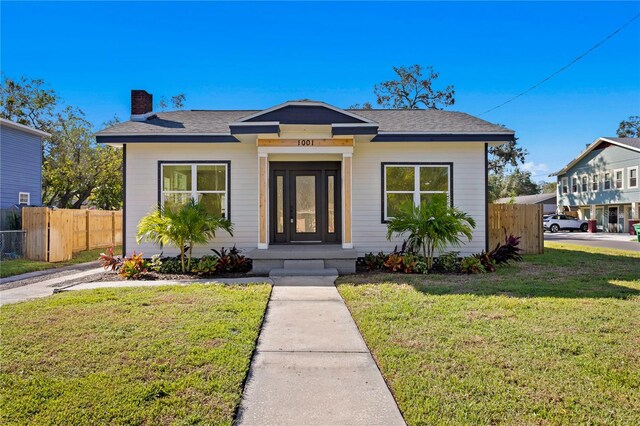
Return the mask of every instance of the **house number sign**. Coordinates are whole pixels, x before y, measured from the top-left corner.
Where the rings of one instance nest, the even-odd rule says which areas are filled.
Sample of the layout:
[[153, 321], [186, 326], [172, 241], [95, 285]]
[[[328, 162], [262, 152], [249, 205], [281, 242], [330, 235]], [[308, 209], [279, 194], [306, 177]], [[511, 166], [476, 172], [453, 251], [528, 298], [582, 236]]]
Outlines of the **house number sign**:
[[342, 138], [340, 139], [258, 139], [258, 146], [269, 147], [301, 147], [305, 148], [320, 147], [336, 147], [353, 146], [353, 139]]

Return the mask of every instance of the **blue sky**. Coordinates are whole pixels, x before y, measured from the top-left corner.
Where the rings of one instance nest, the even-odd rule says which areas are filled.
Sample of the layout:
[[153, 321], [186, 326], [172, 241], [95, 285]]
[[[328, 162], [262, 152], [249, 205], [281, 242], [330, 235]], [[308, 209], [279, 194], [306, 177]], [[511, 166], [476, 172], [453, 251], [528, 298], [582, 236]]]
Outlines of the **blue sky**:
[[[260, 109], [293, 99], [311, 98], [342, 107], [373, 99], [373, 84], [393, 78], [392, 65], [431, 64], [441, 73], [440, 85], [454, 84], [456, 104], [449, 108], [477, 115], [501, 103], [560, 68], [640, 12], [640, 2], [564, 2], [328, 3], [299, 3], [49, 2], [1, 2], [1, 69], [9, 77], [43, 78], [68, 104], [80, 107], [97, 127], [115, 114], [126, 120], [129, 114], [129, 91], [133, 88], [147, 89], [157, 98], [186, 92], [188, 109]], [[576, 156], [586, 145], [602, 135], [614, 135], [620, 120], [640, 113], [640, 18], [622, 32], [547, 84], [482, 118], [516, 129], [519, 142], [530, 152], [527, 161], [535, 180], [542, 180]]]

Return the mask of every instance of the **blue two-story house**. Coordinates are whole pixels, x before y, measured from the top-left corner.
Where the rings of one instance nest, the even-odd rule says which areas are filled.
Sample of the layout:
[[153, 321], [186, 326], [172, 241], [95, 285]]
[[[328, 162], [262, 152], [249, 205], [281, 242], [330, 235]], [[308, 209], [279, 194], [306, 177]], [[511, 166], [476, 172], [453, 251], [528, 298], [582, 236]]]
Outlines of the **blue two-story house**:
[[32, 205], [37, 206], [42, 204], [41, 196], [42, 190], [42, 139], [51, 136], [47, 133], [0, 117], [0, 209], [5, 209], [18, 205]]
[[638, 220], [640, 204], [639, 170], [640, 166], [640, 138], [624, 138], [602, 137], [591, 144], [577, 157], [561, 170], [550, 176], [557, 176], [558, 188], [558, 211], [575, 211], [581, 219], [596, 219], [598, 230], [608, 232], [629, 232], [629, 221]]

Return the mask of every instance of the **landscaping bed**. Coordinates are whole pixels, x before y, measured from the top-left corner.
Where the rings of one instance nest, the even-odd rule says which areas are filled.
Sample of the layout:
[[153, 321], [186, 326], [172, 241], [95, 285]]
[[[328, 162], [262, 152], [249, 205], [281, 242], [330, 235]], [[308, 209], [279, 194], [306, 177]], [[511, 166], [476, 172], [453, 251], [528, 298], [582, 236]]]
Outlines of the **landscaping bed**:
[[2, 396], [0, 400], [0, 424], [232, 424], [270, 293], [270, 286], [261, 284], [227, 286], [194, 284], [189, 286], [107, 289], [61, 293], [50, 298], [4, 306], [0, 312], [2, 335], [0, 377]]
[[493, 274], [468, 275], [373, 273], [339, 277], [338, 287], [399, 405], [409, 425], [447, 422], [474, 424], [640, 424], [640, 315], [640, 253], [546, 243], [545, 255], [525, 256], [524, 261], [500, 268]]

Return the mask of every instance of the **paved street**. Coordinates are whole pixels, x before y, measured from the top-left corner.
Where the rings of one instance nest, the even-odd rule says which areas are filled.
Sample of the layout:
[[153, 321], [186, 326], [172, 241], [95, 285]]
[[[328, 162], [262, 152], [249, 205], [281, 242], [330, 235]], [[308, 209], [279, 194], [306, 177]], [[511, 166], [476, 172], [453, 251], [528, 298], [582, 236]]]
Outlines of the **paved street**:
[[557, 233], [544, 232], [544, 237], [545, 241], [550, 241], [560, 243], [580, 245], [586, 246], [640, 251], [640, 244], [637, 240], [637, 236], [627, 234], [594, 233], [576, 232], [562, 231]]

